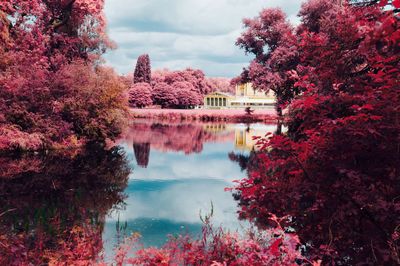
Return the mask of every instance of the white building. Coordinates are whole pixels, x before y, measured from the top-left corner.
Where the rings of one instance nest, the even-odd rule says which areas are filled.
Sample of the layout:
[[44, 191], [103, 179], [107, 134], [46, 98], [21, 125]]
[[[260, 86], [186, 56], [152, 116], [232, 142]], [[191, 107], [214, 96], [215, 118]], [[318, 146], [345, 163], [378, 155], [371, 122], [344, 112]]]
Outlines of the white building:
[[204, 108], [209, 109], [241, 109], [246, 107], [250, 107], [253, 109], [257, 109], [272, 108], [276, 101], [275, 97], [271, 91], [266, 94], [265, 92], [259, 91], [252, 87], [252, 83], [246, 83], [244, 84], [236, 85], [235, 90], [235, 95], [230, 94], [221, 92], [214, 92], [209, 94], [204, 97]]

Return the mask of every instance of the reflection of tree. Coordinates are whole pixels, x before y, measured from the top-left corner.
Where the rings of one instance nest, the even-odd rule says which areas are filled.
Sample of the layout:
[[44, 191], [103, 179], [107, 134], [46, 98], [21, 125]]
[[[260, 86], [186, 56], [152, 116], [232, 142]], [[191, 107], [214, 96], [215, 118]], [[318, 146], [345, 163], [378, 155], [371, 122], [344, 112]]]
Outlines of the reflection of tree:
[[[218, 140], [226, 138], [227, 135], [231, 137], [230, 133], [217, 133], [204, 130], [203, 124], [193, 124], [185, 123], [173, 124], [151, 123], [134, 123], [131, 128], [129, 133], [127, 139], [132, 141], [134, 148], [136, 144], [143, 145], [143, 143], [150, 143], [150, 147], [161, 151], [182, 151], [186, 154], [194, 153], [198, 153], [202, 151], [204, 143]], [[133, 150], [135, 150], [135, 157], [136, 155], [136, 150], [140, 156], [145, 156], [145, 154], [147, 147], [143, 146], [139, 146]], [[145, 157], [141, 158], [144, 162]]]
[[233, 162], [237, 162], [239, 165], [242, 171], [251, 169], [255, 169], [258, 166], [259, 162], [257, 159], [257, 151], [256, 153], [253, 149], [248, 155], [240, 153], [238, 153], [230, 152], [228, 155], [229, 159]]
[[[83, 153], [74, 156], [57, 154], [38, 158], [25, 157], [13, 160], [2, 158], [2, 167], [12, 166], [16, 174], [0, 177], [0, 213], [2, 213], [0, 223], [0, 243], [4, 245], [0, 249], [0, 265], [8, 265], [17, 263], [23, 264], [29, 261], [34, 264], [47, 263], [54, 258], [67, 256], [66, 249], [80, 249], [88, 259], [97, 257], [102, 245], [101, 240], [101, 235], [106, 213], [112, 209], [122, 207], [124, 196], [122, 192], [127, 185], [129, 170], [124, 154], [118, 149], [106, 151], [93, 147]], [[32, 160], [34, 168], [25, 167]], [[19, 169], [16, 167], [18, 161], [24, 167]], [[85, 240], [87, 244], [84, 249], [81, 240]], [[11, 254], [18, 250], [18, 258]], [[76, 256], [72, 252], [69, 256]]]
[[150, 143], [134, 143], [133, 146], [133, 148], [136, 160], [138, 165], [145, 168], [147, 167], [149, 162], [150, 148]]

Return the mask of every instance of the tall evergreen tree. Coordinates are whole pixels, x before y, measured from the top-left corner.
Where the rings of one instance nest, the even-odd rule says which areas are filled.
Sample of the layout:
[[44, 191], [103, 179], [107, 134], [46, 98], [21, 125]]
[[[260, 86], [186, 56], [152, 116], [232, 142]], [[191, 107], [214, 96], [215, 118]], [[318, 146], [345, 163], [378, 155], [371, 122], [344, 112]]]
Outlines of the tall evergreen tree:
[[134, 77], [133, 82], [136, 83], [144, 82], [146, 83], [150, 83], [151, 79], [151, 70], [150, 59], [148, 54], [144, 54], [139, 56], [137, 62], [134, 73]]

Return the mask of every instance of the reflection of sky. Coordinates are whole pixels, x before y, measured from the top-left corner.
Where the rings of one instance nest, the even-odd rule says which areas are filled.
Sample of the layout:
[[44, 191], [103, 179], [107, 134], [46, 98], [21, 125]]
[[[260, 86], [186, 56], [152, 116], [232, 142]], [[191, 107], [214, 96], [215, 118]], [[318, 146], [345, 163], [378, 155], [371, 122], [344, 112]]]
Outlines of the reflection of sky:
[[151, 149], [148, 168], [142, 168], [137, 166], [133, 153], [132, 148], [125, 145], [125, 147], [131, 166], [134, 170], [130, 178], [135, 180], [142, 179], [147, 180], [200, 179], [216, 179], [228, 181], [233, 180], [238, 178], [239, 167], [228, 159], [228, 153], [234, 150], [234, 146], [233, 143], [223, 143], [205, 143], [203, 150], [200, 154], [193, 153], [186, 156], [183, 152], [162, 152]]
[[232, 180], [239, 179], [246, 175], [240, 171], [238, 164], [229, 160], [228, 153], [234, 150], [234, 139], [230, 142], [205, 143], [202, 152], [186, 155], [182, 152], [163, 152], [151, 149], [149, 163], [147, 168], [137, 167], [132, 147], [125, 144], [121, 144], [125, 149], [131, 165], [134, 169], [125, 193], [129, 196], [126, 200], [126, 210], [111, 213], [106, 221], [104, 236], [107, 254], [116, 241], [116, 223], [118, 219], [122, 224], [127, 222], [127, 233], [138, 232], [142, 235], [143, 244], [147, 246], [152, 245], [160, 246], [164, 243], [168, 234], [189, 233], [197, 235], [201, 228], [201, 222], [199, 216], [200, 210], [203, 215], [210, 212], [212, 202], [214, 207], [213, 224], [234, 230], [240, 229], [240, 224], [237, 219], [237, 205], [230, 192], [225, 192], [224, 188], [233, 186]]

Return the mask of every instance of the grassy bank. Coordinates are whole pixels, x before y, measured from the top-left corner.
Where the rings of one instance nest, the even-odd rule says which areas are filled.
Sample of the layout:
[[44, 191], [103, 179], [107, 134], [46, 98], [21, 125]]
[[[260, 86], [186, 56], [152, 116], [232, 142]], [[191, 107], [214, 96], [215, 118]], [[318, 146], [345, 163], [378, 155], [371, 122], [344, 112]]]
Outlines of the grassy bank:
[[142, 118], [163, 121], [202, 121], [206, 122], [211, 121], [240, 122], [272, 122], [276, 121], [276, 112], [272, 109], [268, 109], [256, 110], [250, 115], [245, 113], [244, 109], [226, 110], [193, 109], [130, 109], [131, 114], [135, 118]]

